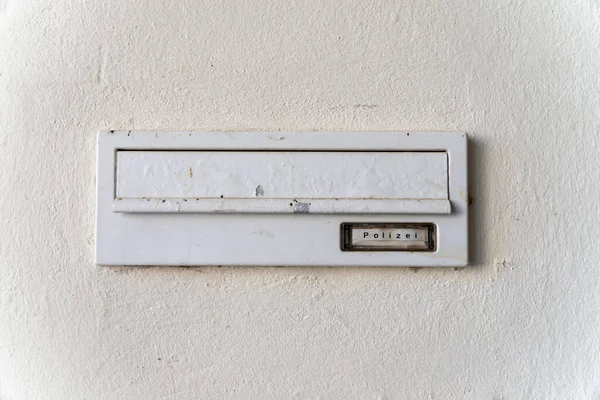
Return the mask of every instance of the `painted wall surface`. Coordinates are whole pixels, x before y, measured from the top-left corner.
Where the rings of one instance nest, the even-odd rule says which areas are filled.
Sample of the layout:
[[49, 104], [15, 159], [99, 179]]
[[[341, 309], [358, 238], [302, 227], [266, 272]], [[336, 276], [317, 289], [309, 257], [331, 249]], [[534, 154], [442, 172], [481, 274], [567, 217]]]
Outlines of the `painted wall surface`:
[[[597, 0], [503, 1], [239, 1], [3, 0], [0, 7], [0, 392], [1, 400], [40, 399], [357, 398], [365, 399], [598, 399], [600, 395], [600, 217], [598, 198], [600, 191], [600, 4]], [[346, 130], [461, 130], [470, 133], [471, 227], [472, 267], [460, 270], [337, 268], [107, 268], [94, 266], [95, 132], [101, 128], [117, 129]]]

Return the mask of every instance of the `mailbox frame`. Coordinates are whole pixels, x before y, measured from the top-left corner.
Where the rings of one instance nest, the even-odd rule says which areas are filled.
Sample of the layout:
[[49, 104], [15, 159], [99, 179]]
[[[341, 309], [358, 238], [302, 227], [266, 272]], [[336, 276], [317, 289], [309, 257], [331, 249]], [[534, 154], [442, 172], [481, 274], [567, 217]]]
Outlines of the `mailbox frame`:
[[[198, 265], [331, 266], [411, 266], [418, 267], [435, 266], [459, 267], [468, 265], [467, 137], [465, 133], [457, 132], [237, 132], [169, 131], [104, 131], [98, 132], [97, 163], [96, 263], [100, 265]], [[231, 150], [260, 151], [369, 151], [446, 152], [448, 161], [448, 200], [451, 210], [418, 213], [304, 214], [205, 214], [190, 212], [184, 214], [143, 213], [130, 214], [114, 211], [117, 152], [122, 150], [225, 151]], [[436, 251], [377, 252], [361, 251], [342, 252], [340, 248], [340, 225], [347, 222], [360, 223], [433, 223], [436, 228]]]

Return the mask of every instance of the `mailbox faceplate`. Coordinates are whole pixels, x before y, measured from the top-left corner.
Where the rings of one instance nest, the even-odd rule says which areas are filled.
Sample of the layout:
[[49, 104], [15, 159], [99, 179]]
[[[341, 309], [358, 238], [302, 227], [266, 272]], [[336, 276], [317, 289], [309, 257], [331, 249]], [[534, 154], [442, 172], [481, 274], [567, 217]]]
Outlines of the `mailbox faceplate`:
[[[410, 132], [285, 132], [101, 131], [98, 135], [97, 192], [97, 237], [96, 262], [101, 265], [193, 265], [344, 266], [463, 266], [467, 264], [467, 179], [466, 134], [451, 132], [414, 133]], [[436, 249], [397, 251], [386, 251], [379, 246], [373, 252], [368, 245], [347, 252], [340, 249], [341, 226], [348, 223], [377, 224], [434, 224]]]

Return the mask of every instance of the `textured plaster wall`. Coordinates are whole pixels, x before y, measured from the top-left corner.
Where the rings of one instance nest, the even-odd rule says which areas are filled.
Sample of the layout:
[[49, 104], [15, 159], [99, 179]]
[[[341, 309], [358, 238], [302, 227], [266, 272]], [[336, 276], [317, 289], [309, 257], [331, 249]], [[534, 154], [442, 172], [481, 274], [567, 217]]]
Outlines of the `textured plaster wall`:
[[[42, 399], [349, 398], [370, 399], [590, 399], [600, 398], [600, 214], [598, 200], [600, 192], [600, 4], [597, 0], [523, 1], [241, 1], [3, 0], [0, 7], [0, 399]], [[124, 129], [390, 130], [463, 130], [470, 133], [471, 225], [472, 266], [462, 270], [334, 268], [104, 268], [94, 266], [94, 203], [95, 133], [99, 128]]]

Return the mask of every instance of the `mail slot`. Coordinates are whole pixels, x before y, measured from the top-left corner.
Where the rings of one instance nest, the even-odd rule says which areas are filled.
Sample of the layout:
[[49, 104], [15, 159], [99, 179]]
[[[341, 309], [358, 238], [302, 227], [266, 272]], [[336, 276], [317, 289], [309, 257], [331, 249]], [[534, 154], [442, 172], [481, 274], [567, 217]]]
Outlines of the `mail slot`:
[[118, 212], [145, 213], [159, 212], [232, 213], [428, 213], [449, 214], [447, 156], [445, 152], [358, 152], [222, 151], [118, 151], [117, 156], [117, 177], [114, 210]]

